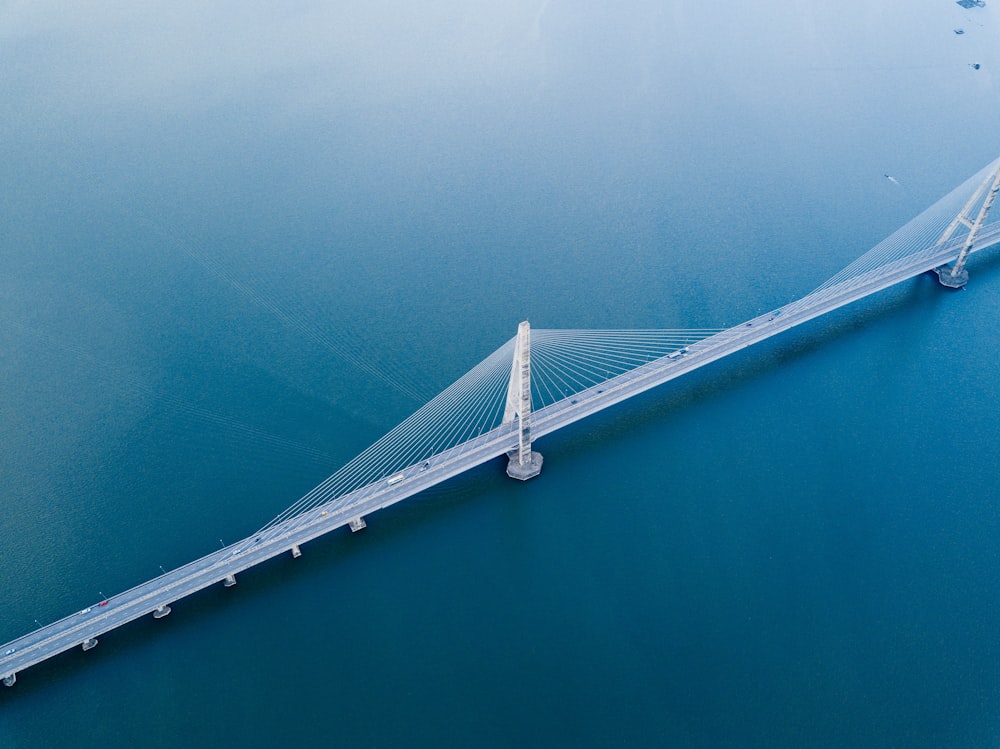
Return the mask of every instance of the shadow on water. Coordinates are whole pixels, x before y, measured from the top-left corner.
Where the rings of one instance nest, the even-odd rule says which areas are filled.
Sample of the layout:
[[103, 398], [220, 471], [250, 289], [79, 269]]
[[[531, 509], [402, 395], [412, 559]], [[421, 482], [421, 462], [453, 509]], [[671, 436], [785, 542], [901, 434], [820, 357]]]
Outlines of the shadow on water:
[[984, 250], [972, 256], [967, 266], [970, 273], [970, 285], [973, 290], [988, 281], [994, 281], [1000, 277], [1000, 244], [989, 249]]

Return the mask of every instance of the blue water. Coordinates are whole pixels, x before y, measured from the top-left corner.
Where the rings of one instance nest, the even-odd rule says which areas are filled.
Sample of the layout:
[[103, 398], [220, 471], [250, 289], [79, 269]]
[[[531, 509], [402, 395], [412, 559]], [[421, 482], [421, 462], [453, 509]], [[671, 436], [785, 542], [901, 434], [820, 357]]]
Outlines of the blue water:
[[[419, 14], [302, 10], [300, 16], [172, 17], [139, 32], [109, 10], [92, 20], [19, 18], [6, 51], [0, 181], [0, 478], [2, 642], [249, 534], [412, 412], [439, 391], [514, 334], [516, 326], [604, 328], [709, 327], [736, 323], [805, 294], [997, 155], [987, 131], [952, 138], [958, 123], [996, 122], [1000, 107], [989, 64], [973, 75], [966, 57], [999, 66], [992, 7], [976, 13], [901, 3], [765, 10], [629, 2], [613, 10], [575, 10], [553, 3], [471, 15], [445, 2]], [[820, 747], [987, 746], [1000, 742], [1000, 607], [996, 355], [1000, 340], [1000, 255], [975, 257], [968, 291], [947, 293], [930, 277], [919, 278], [539, 441], [544, 474], [521, 485], [492, 463], [369, 519], [363, 534], [336, 533], [221, 588], [178, 603], [168, 620], [139, 622], [26, 672], [0, 694], [2, 747], [275, 745]], [[172, 55], [176, 28], [190, 57]], [[952, 25], [969, 26], [957, 50]], [[74, 58], [77, 47], [109, 55]]]

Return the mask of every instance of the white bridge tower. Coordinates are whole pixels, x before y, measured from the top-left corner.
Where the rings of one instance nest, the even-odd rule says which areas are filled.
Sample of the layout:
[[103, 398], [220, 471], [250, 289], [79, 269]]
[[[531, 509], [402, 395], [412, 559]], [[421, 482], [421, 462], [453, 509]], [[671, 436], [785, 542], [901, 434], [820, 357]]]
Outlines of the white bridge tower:
[[530, 326], [527, 320], [519, 325], [514, 347], [514, 352], [505, 408], [502, 423], [518, 422], [518, 449], [508, 453], [509, 461], [507, 469], [508, 476], [521, 480], [532, 478], [540, 473], [543, 460], [541, 453], [532, 452], [530, 430], [531, 400], [530, 365]]
[[[943, 266], [935, 269], [941, 284], [950, 288], [963, 288], [968, 282], [969, 275], [964, 265], [979, 232], [1000, 189], [1000, 161], [997, 166], [980, 185], [969, 199], [964, 207], [939, 238], [937, 245], [941, 245], [950, 240], [960, 224], [970, 229], [963, 246], [953, 266]], [[989, 190], [974, 221], [971, 216], [971, 212], [988, 188]]]

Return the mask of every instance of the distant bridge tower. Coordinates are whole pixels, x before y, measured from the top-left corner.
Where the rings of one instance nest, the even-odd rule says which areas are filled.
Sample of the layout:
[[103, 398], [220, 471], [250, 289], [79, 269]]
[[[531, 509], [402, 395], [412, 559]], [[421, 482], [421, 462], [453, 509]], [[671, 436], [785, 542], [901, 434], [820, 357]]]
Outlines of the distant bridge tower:
[[514, 347], [514, 352], [505, 408], [502, 423], [518, 422], [518, 449], [508, 453], [509, 461], [507, 469], [508, 476], [521, 480], [532, 478], [540, 473], [543, 459], [541, 454], [531, 450], [530, 423], [531, 405], [530, 360], [530, 326], [527, 320], [519, 325]]
[[[967, 284], [969, 276], [964, 267], [966, 259], [1000, 189], [1000, 161], [991, 174], [983, 181], [970, 198], [963, 209], [949, 225], [936, 244], [941, 245], [950, 240], [954, 233], [960, 225], [966, 226], [969, 231], [961, 251], [952, 267], [944, 266], [935, 269], [941, 284], [950, 288], [962, 288]], [[989, 190], [974, 221], [971, 217], [971, 212], [987, 190]]]

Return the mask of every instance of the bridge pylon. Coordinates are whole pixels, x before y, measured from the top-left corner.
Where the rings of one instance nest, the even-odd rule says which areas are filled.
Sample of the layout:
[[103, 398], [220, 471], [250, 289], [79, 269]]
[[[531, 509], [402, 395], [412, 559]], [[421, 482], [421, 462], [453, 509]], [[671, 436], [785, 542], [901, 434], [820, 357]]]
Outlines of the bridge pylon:
[[[967, 284], [969, 276], [964, 265], [979, 232], [1000, 189], [1000, 161], [997, 166], [976, 189], [961, 211], [949, 225], [939, 239], [936, 245], [941, 245], [950, 240], [960, 225], [970, 229], [962, 248], [953, 265], [935, 268], [940, 284], [950, 288], [963, 288]], [[985, 193], [987, 193], [974, 220], [972, 217], [972, 211]]]
[[516, 339], [504, 413], [502, 423], [511, 423], [516, 421], [518, 426], [518, 448], [508, 453], [507, 476], [521, 480], [526, 480], [539, 475], [544, 457], [531, 449], [530, 422], [531, 410], [530, 357], [530, 324], [526, 320], [519, 325]]

